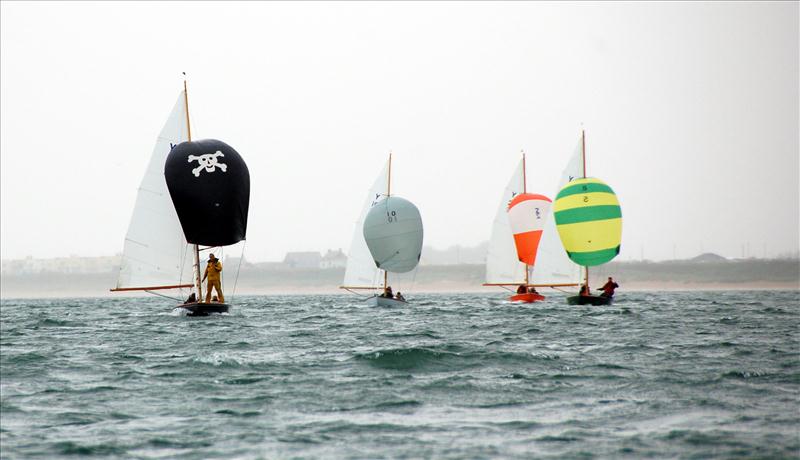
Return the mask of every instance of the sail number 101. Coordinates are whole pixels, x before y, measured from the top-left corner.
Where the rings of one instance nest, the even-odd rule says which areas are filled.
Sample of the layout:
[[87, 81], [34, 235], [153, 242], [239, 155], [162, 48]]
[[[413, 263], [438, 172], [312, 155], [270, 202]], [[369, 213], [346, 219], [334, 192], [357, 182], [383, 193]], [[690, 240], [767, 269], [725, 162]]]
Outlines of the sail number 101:
[[397, 218], [396, 211], [387, 212], [387, 219], [389, 223], [396, 222], [397, 220]]

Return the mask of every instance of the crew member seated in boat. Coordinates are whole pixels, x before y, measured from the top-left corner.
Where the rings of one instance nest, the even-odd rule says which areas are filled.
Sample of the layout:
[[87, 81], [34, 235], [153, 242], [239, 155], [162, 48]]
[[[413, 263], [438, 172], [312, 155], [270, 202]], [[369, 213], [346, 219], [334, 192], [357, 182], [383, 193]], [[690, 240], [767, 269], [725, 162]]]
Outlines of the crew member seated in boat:
[[614, 296], [615, 289], [619, 287], [617, 283], [613, 281], [612, 277], [608, 277], [608, 280], [603, 287], [598, 289], [604, 291], [600, 296], [610, 298]]
[[198, 302], [197, 301], [196, 295], [193, 291], [184, 303], [186, 304]]
[[520, 285], [516, 291], [517, 294], [525, 294], [527, 291], [526, 286], [524, 285]]
[[387, 286], [384, 290], [384, 292], [382, 295], [382, 297], [388, 298], [392, 298], [394, 297], [393, 292], [391, 286]]
[[536, 287], [531, 286], [529, 287], [528, 288], [528, 293], [531, 294], [537, 294], [538, 296], [538, 293], [535, 288]]
[[588, 284], [582, 284], [581, 287], [579, 294], [581, 296], [590, 296], [591, 294]]
[[219, 302], [224, 303], [224, 296], [221, 287], [220, 274], [222, 270], [222, 263], [217, 259], [213, 253], [209, 254], [209, 258], [205, 272], [203, 276], [203, 281], [208, 277], [207, 290], [205, 301], [207, 303], [211, 302], [212, 288], [215, 289], [219, 297]]
[[405, 299], [403, 295], [402, 295], [400, 291], [398, 291], [395, 297], [395, 299], [401, 301], [405, 301]]

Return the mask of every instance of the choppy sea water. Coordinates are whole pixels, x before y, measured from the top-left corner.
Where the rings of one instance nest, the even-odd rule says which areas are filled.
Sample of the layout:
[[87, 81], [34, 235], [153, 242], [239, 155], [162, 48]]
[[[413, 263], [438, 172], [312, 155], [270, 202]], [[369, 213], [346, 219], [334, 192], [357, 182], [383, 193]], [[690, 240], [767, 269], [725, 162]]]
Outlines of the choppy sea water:
[[509, 458], [560, 457], [797, 458], [800, 454], [800, 292], [761, 292], [621, 293], [611, 307], [567, 306], [560, 294], [533, 305], [510, 304], [497, 295], [417, 295], [407, 309], [369, 308], [352, 296], [290, 296], [238, 297], [232, 314], [191, 319], [172, 313], [168, 299], [129, 299], [3, 300], [0, 314], [0, 457], [5, 458], [115, 457], [122, 458]]

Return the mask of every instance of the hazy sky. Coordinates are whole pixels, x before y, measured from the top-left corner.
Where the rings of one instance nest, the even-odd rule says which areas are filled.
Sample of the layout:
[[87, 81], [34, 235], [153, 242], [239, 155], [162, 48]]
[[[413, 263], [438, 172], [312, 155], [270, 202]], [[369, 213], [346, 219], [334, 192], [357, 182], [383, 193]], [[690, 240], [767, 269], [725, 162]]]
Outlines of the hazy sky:
[[140, 180], [157, 136], [181, 88], [181, 71], [187, 71], [194, 138], [221, 138], [239, 151], [251, 171], [251, 203], [246, 256], [252, 260], [279, 260], [286, 251], [347, 248], [366, 192], [392, 149], [394, 153], [393, 191], [418, 205], [425, 225], [425, 244], [434, 246], [473, 245], [488, 239], [496, 206], [523, 149], [528, 153], [528, 190], [553, 196], [555, 184], [584, 127], [587, 133], [588, 172], [612, 185], [621, 200], [624, 221], [621, 259], [691, 257], [703, 250], [738, 258], [748, 243], [750, 256], [798, 251], [799, 190], [798, 3], [420, 3], [78, 3], [1, 3], [0, 8], [0, 186], [1, 258], [110, 255], [121, 251]]

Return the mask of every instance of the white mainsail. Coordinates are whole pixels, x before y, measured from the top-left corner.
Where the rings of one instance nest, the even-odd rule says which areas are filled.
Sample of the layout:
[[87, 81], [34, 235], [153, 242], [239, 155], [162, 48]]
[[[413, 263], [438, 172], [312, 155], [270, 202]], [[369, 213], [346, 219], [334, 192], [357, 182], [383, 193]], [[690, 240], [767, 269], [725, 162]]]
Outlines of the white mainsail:
[[389, 169], [389, 159], [370, 188], [355, 227], [353, 236], [348, 254], [348, 260], [343, 283], [344, 287], [382, 287], [383, 280], [379, 273], [379, 269], [376, 267], [363, 234], [364, 221], [370, 209], [378, 203], [386, 198], [388, 193]]
[[[576, 284], [580, 282], [580, 267], [574, 264], [568, 257], [562, 245], [557, 231], [553, 214], [553, 206], [547, 217], [538, 251], [537, 262], [532, 269], [531, 284], [563, 284], [572, 283]], [[580, 141], [563, 172], [553, 196], [553, 200], [560, 189], [567, 183], [575, 179], [583, 177], [583, 157], [582, 144]]]
[[502, 195], [494, 221], [491, 238], [489, 242], [486, 263], [486, 283], [493, 284], [521, 284], [525, 282], [525, 265], [519, 261], [516, 250], [507, 211], [509, 202], [517, 195], [524, 192], [524, 158], [519, 164], [507, 185]]
[[167, 188], [164, 173], [165, 160], [173, 146], [188, 140], [188, 132], [185, 95], [182, 91], [159, 136], [139, 188], [133, 213], [125, 240], [117, 288], [146, 287], [185, 284], [192, 284], [193, 255], [186, 241]]
[[404, 273], [413, 270], [417, 265], [420, 258], [423, 240], [423, 226], [419, 211], [415, 205], [406, 199], [395, 196], [390, 196], [372, 207], [364, 220], [363, 235], [375, 264], [381, 269], [395, 273]]

